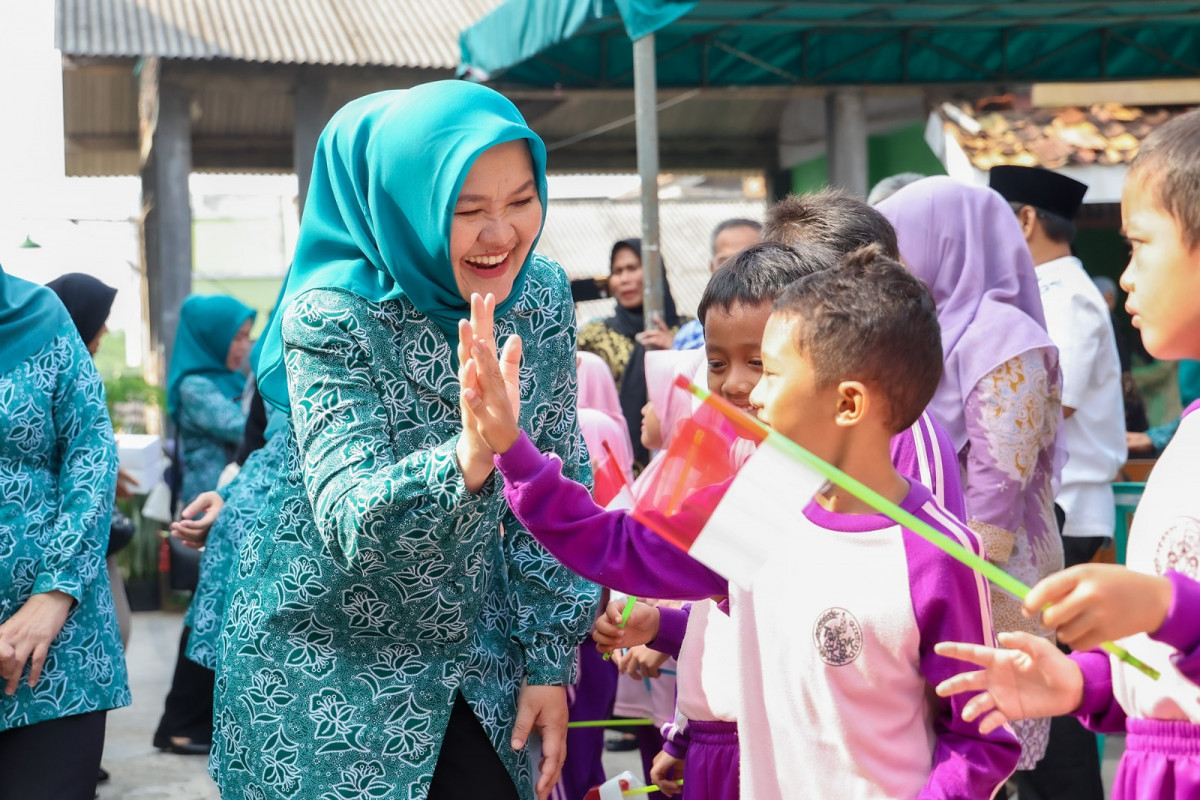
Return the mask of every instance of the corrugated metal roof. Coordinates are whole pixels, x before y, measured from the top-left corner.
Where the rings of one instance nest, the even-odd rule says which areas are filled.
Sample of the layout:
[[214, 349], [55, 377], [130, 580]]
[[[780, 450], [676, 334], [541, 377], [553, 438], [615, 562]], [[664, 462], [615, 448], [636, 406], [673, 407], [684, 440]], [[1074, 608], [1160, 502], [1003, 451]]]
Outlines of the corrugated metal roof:
[[[557, 200], [550, 201], [546, 224], [536, 249], [559, 262], [570, 278], [608, 275], [610, 250], [613, 241], [641, 235], [641, 201], [601, 200]], [[661, 250], [674, 297], [680, 313], [694, 314], [709, 277], [712, 229], [721, 221], [732, 218], [762, 219], [765, 209], [764, 201], [751, 199], [707, 201], [690, 200], [665, 200], [660, 203], [660, 228]], [[592, 317], [610, 315], [614, 300], [579, 303], [579, 319], [582, 324]]]
[[499, 5], [499, 0], [56, 0], [56, 44], [66, 57], [120, 57], [157, 56], [175, 59], [225, 59], [284, 64], [358, 65], [419, 68], [453, 69], [459, 61], [458, 33]]

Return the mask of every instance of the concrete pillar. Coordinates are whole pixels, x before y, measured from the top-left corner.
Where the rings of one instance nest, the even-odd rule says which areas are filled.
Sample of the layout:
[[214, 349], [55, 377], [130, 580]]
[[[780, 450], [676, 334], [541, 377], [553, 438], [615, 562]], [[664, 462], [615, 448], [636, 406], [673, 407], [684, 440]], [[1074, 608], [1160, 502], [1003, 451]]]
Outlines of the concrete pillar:
[[302, 218], [312, 171], [315, 149], [319, 137], [331, 115], [328, 111], [328, 83], [324, 78], [305, 74], [298, 82], [293, 93], [294, 115], [293, 142], [293, 162], [298, 181], [298, 197], [299, 213]]
[[141, 159], [142, 215], [140, 228], [144, 307], [146, 324], [144, 374], [152, 383], [163, 384], [173, 347], [182, 303], [191, 290], [192, 260], [192, 220], [188, 182], [192, 165], [190, 91], [163, 79], [161, 60], [147, 57], [139, 73], [139, 132]]
[[866, 93], [861, 89], [835, 89], [826, 96], [826, 133], [828, 182], [830, 186], [840, 187], [865, 199], [868, 190], [868, 163]]

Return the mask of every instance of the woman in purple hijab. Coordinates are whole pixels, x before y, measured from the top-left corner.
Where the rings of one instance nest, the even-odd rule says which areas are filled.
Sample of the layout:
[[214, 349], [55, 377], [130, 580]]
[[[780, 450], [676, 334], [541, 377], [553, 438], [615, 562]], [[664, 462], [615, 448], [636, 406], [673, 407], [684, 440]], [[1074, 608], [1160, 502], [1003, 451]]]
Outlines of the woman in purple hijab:
[[[1062, 549], [1053, 507], [1058, 432], [1061, 410], [1058, 354], [1047, 333], [1033, 264], [1014, 216], [1002, 196], [987, 188], [966, 186], [943, 176], [912, 183], [877, 206], [893, 224], [906, 267], [930, 286], [937, 306], [945, 357], [945, 373], [928, 411], [951, 433], [963, 470], [968, 523], [983, 539], [989, 559], [1029, 586], [1062, 567]], [[1021, 614], [1019, 600], [993, 586], [992, 607], [996, 631], [1025, 630], [1039, 635], [1039, 625]], [[1024, 745], [1019, 769], [1031, 769], [1044, 754], [1050, 720], [1031, 720], [1014, 726]]]

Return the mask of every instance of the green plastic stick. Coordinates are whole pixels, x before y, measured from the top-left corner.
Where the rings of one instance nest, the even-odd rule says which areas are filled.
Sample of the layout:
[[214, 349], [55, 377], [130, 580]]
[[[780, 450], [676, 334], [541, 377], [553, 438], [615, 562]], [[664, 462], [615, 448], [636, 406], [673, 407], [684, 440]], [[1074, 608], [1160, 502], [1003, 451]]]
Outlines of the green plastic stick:
[[[629, 595], [624, 606], [618, 628], [625, 628], [637, 600], [636, 596]], [[603, 653], [602, 660], [606, 661], [611, 658], [611, 652]]]
[[[785, 436], [771, 429], [726, 403], [706, 389], [681, 378], [677, 384], [739, 425], [750, 425], [760, 431], [771, 444], [801, 463], [816, 471], [833, 483], [928, 541], [994, 583], [1023, 601], [1031, 589], [982, 557], [968, 550], [931, 526], [852, 477], [814, 455]], [[1106, 642], [1100, 646], [1109, 653], [1155, 680], [1159, 679], [1160, 673], [1144, 663], [1113, 642]]]
[[[622, 796], [628, 796], [648, 794], [659, 791], [659, 787], [655, 785], [623, 791]], [[677, 783], [681, 786], [684, 784], [682, 779]]]
[[631, 726], [647, 726], [654, 725], [654, 720], [647, 718], [628, 719], [589, 720], [569, 722], [567, 728], [576, 728], [611, 727], [615, 728]]

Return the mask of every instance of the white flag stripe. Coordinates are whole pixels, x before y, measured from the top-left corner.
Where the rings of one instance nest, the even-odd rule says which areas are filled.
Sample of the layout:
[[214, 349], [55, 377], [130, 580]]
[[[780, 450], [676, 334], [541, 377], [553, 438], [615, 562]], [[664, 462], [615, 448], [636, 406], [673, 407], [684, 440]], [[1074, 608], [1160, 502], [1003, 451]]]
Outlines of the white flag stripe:
[[805, 524], [803, 509], [827, 481], [824, 477], [775, 447], [768, 440], [762, 444], [740, 469], [728, 490], [689, 550], [689, 554], [737, 585], [745, 587], [765, 562], [775, 555], [793, 532]]
[[628, 484], [624, 484], [618, 492], [616, 496], [612, 498], [605, 507], [605, 510], [610, 511], [622, 510], [627, 511], [632, 510], [635, 506], [635, 499]]

